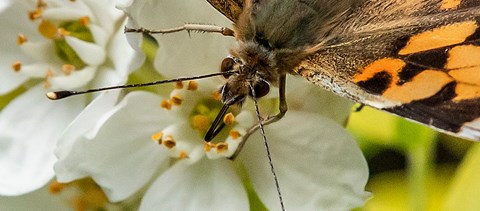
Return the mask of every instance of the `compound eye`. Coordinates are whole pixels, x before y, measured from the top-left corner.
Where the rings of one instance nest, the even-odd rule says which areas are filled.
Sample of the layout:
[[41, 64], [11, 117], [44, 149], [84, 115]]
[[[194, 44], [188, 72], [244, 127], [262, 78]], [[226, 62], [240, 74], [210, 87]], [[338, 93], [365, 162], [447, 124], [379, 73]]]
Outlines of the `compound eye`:
[[[253, 88], [255, 92], [255, 96], [256, 98], [260, 98], [268, 94], [270, 89], [270, 84], [263, 80], [261, 80], [256, 83], [256, 84], [255, 83]], [[253, 95], [250, 91], [250, 96], [254, 96]]]
[[[235, 62], [233, 58], [228, 57], [224, 59], [223, 60], [221, 64], [220, 71], [222, 72], [226, 72], [232, 70], [233, 70], [233, 65], [234, 67]], [[232, 75], [230, 74], [229, 74], [222, 75], [226, 78], [228, 78]]]

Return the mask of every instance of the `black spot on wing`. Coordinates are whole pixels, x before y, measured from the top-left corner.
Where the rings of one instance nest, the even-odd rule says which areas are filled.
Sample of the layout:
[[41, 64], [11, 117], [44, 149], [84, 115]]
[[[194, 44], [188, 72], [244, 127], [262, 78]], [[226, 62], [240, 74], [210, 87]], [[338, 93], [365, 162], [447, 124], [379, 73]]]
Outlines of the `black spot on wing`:
[[436, 70], [443, 70], [448, 58], [448, 50], [451, 48], [441, 48], [437, 49], [415, 53], [402, 58], [406, 62], [406, 66], [400, 71], [398, 75], [401, 79], [397, 82], [397, 86], [403, 84], [411, 80], [418, 74], [423, 71], [427, 69]]
[[404, 105], [386, 109], [385, 110], [413, 120], [445, 130], [458, 133], [464, 123], [472, 121], [480, 117], [480, 98], [474, 99], [464, 100], [457, 102], [451, 101], [455, 96], [455, 89], [456, 83], [452, 82], [446, 86], [437, 94], [429, 98], [412, 102]]
[[388, 87], [391, 82], [392, 78], [392, 76], [388, 73], [384, 71], [377, 73], [371, 78], [365, 81], [361, 81], [356, 84], [359, 86], [369, 93], [381, 95]]

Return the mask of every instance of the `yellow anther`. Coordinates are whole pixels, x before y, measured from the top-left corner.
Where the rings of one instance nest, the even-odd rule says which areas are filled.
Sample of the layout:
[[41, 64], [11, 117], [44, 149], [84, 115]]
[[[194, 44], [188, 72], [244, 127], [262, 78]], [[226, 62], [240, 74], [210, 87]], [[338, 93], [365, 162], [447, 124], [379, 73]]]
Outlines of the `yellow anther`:
[[151, 138], [152, 140], [157, 142], [158, 144], [162, 144], [162, 142], [163, 132], [159, 132], [154, 134], [151, 136]]
[[17, 37], [17, 43], [18, 45], [22, 45], [24, 43], [28, 41], [28, 40], [23, 34], [19, 33]]
[[224, 116], [223, 121], [227, 126], [233, 125], [235, 121], [235, 117], [231, 112], [229, 113], [228, 113]]
[[192, 121], [192, 127], [197, 130], [202, 131], [206, 131], [209, 129], [211, 122], [210, 118], [208, 116], [204, 115], [194, 115]]
[[235, 139], [234, 140], [240, 137], [242, 135], [236, 130], [232, 130], [229, 132], [229, 136], [233, 138], [231, 139]]
[[209, 152], [212, 148], [215, 148], [214, 144], [213, 144], [209, 142], [204, 142], [204, 150], [205, 152]]
[[184, 86], [182, 81], [178, 81], [176, 82], [175, 83], [175, 88], [178, 89], [183, 89]]
[[47, 20], [43, 19], [40, 24], [39, 23], [38, 29], [41, 35], [45, 37], [50, 39], [54, 39], [56, 37], [57, 33], [57, 27], [51, 22]]
[[174, 140], [172, 136], [168, 135], [167, 135], [165, 139], [162, 142], [163, 145], [169, 149], [171, 149], [176, 146], [176, 142]]
[[220, 101], [221, 97], [221, 96], [220, 92], [216, 91], [213, 93], [213, 98], [216, 100]]
[[161, 101], [160, 107], [161, 107], [167, 110], [170, 110], [172, 105], [171, 104], [170, 100], [165, 100], [165, 99]]
[[80, 18], [79, 21], [81, 25], [85, 26], [89, 26], [90, 24], [90, 18], [88, 16], [84, 16]]
[[36, 10], [30, 11], [28, 12], [28, 16], [30, 20], [35, 20], [41, 17], [42, 13], [43, 13], [43, 9], [41, 8], [37, 8]]
[[187, 90], [194, 91], [198, 89], [198, 83], [195, 81], [189, 81], [187, 86]]
[[49, 192], [52, 194], [59, 194], [66, 186], [66, 185], [55, 181], [53, 182], [49, 185]]
[[219, 143], [216, 145], [217, 153], [219, 153], [220, 154], [226, 152], [228, 149], [228, 144], [224, 143]]
[[19, 61], [17, 61], [13, 63], [12, 66], [12, 67], [15, 72], [19, 72], [21, 69], [21, 62]]
[[175, 97], [174, 95], [171, 99], [172, 104], [177, 106], [181, 105], [182, 101], [183, 101], [181, 96], [177, 95]]
[[76, 69], [74, 65], [70, 64], [64, 64], [61, 69], [64, 74], [68, 76], [69, 75], [73, 72], [76, 70], [74, 69]]
[[181, 150], [179, 155], [179, 159], [181, 160], [189, 157], [188, 156], [188, 155], [186, 151], [182, 150]]

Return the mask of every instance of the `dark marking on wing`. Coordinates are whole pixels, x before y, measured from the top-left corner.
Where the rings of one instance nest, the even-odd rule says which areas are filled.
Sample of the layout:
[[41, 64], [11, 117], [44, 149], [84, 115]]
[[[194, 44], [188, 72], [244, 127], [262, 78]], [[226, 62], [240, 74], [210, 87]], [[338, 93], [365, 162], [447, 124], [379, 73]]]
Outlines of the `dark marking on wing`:
[[361, 81], [356, 84], [361, 87], [368, 92], [372, 94], [377, 94], [379, 95], [383, 93], [388, 87], [391, 82], [392, 78], [392, 76], [388, 73], [384, 71], [376, 73], [372, 78], [371, 78], [366, 81]]

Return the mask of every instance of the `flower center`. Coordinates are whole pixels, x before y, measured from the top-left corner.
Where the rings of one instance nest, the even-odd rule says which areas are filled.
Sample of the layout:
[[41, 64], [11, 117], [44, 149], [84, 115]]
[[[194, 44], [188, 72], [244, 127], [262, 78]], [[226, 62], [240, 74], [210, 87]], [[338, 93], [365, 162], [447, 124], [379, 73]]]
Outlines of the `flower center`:
[[[95, 41], [92, 33], [90, 30], [90, 20], [88, 16], [84, 16], [75, 20], [51, 20], [45, 17], [44, 16], [44, 12], [48, 7], [47, 3], [41, 0], [38, 0], [35, 5], [35, 9], [28, 12], [29, 19], [32, 21], [38, 22], [38, 33], [48, 40], [52, 42], [53, 49], [61, 64], [50, 64], [51, 61], [47, 61], [49, 67], [40, 68], [31, 66], [24, 71], [24, 74], [35, 77], [40, 77], [45, 79], [45, 87], [49, 89], [50, 85], [49, 78], [57, 76], [61, 74], [68, 76], [75, 71], [85, 68], [87, 65], [76, 52], [76, 50], [69, 45], [65, 38], [67, 37], [73, 37], [86, 42], [94, 43]], [[29, 41], [27, 37], [21, 33], [19, 33], [17, 39], [17, 43], [20, 47]], [[12, 69], [16, 72], [20, 72], [24, 66], [21, 61], [14, 61], [12, 64]], [[40, 64], [47, 62], [45, 61], [36, 61]], [[30, 48], [26, 48], [28, 52]]]
[[[194, 160], [204, 155], [212, 159], [224, 157], [229, 157], [236, 149], [245, 130], [242, 129], [238, 130], [238, 125], [234, 113], [239, 113], [234, 108], [232, 112], [228, 111], [221, 120], [221, 129], [212, 142], [208, 142], [202, 141], [222, 108], [224, 106], [219, 100], [217, 91], [215, 93], [197, 90], [199, 85], [194, 81], [190, 81], [186, 87], [181, 83], [177, 83], [176, 88], [171, 94], [169, 99], [163, 100], [160, 106], [164, 109], [174, 111], [175, 107], [186, 106], [191, 110], [188, 111], [188, 126], [182, 128], [174, 126], [164, 128], [162, 131], [152, 135], [152, 139], [169, 151], [171, 157], [180, 159], [191, 158]], [[179, 113], [176, 113], [180, 116], [185, 115], [185, 110], [178, 109]]]

